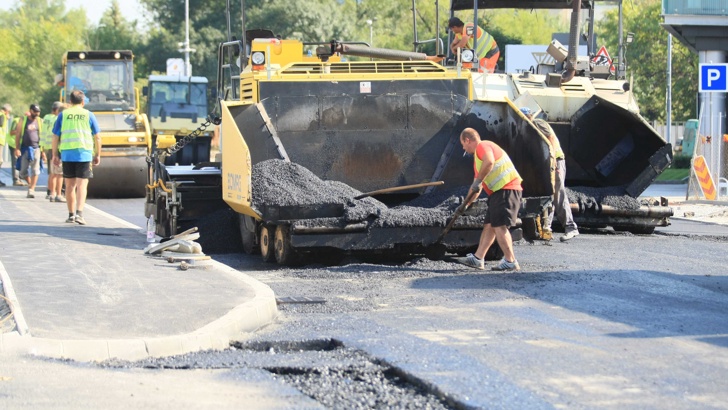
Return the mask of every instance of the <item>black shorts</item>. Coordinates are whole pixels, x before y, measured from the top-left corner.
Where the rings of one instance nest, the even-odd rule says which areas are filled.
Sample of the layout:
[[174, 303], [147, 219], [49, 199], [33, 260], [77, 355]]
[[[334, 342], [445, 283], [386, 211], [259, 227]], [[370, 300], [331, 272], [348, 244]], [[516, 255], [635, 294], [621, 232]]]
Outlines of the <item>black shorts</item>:
[[518, 213], [521, 205], [522, 191], [518, 190], [502, 189], [488, 196], [488, 208], [485, 217], [485, 224], [489, 224], [493, 227], [505, 226], [510, 227], [515, 226], [518, 217]]
[[63, 170], [63, 178], [79, 178], [88, 179], [93, 178], [93, 173], [91, 167], [91, 162], [68, 162], [64, 161], [62, 164]]

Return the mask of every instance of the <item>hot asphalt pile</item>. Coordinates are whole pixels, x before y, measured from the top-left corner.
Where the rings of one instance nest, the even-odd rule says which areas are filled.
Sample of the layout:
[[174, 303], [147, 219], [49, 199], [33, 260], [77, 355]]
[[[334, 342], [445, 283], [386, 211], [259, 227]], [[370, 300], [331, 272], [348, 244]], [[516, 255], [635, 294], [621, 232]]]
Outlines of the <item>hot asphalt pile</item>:
[[637, 199], [625, 194], [625, 187], [585, 187], [581, 186], [577, 187], [566, 188], [567, 195], [569, 199], [570, 203], [576, 203], [583, 204], [584, 209], [589, 209], [594, 208], [596, 204], [604, 205], [626, 210], [633, 209], [638, 209], [643, 203]]
[[[343, 214], [339, 216], [308, 219], [295, 222], [294, 226], [316, 226], [339, 227], [349, 224], [366, 221], [375, 227], [412, 227], [445, 226], [467, 192], [467, 187], [435, 190], [412, 201], [391, 208], [376, 199], [369, 197], [358, 200], [353, 198], [361, 192], [339, 181], [324, 181], [307, 169], [297, 164], [278, 160], [267, 160], [254, 165], [252, 178], [253, 184], [253, 207], [259, 212], [273, 205], [284, 207], [343, 205]], [[463, 216], [460, 223], [482, 225], [482, 217]]]

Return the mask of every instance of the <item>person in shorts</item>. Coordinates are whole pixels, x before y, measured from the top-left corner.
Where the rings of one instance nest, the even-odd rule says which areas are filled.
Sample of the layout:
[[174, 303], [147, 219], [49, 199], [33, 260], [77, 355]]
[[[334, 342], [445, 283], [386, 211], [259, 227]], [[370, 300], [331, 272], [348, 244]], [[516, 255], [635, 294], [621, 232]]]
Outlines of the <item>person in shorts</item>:
[[[51, 113], [43, 116], [43, 125], [41, 135], [41, 145], [46, 158], [52, 158], [52, 131], [56, 120], [63, 108], [62, 102], [57, 101], [53, 103]], [[67, 202], [62, 195], [63, 177], [62, 166], [55, 165], [51, 162], [48, 166], [48, 187], [46, 199], [52, 202]]]
[[478, 247], [475, 253], [468, 254], [463, 263], [468, 266], [478, 269], [484, 269], [484, 256], [493, 243], [497, 242], [504, 254], [503, 259], [492, 270], [503, 271], [520, 271], [520, 266], [515, 257], [512, 239], [509, 228], [516, 224], [522, 196], [521, 178], [509, 156], [502, 148], [492, 141], [482, 140], [478, 132], [472, 128], [467, 128], [462, 131], [460, 138], [461, 145], [466, 152], [474, 156], [474, 166], [475, 178], [469, 190], [467, 198], [473, 191], [478, 193], [471, 202], [477, 199], [483, 188], [488, 195], [488, 207], [486, 212], [484, 226]]
[[53, 130], [52, 153], [52, 161], [56, 166], [60, 166], [62, 161], [63, 176], [66, 183], [66, 191], [67, 207], [69, 215], [65, 222], [70, 223], [86, 224], [83, 214], [89, 180], [92, 176], [91, 166], [99, 166], [101, 161], [100, 154], [102, 147], [98, 123], [94, 114], [84, 108], [85, 102], [85, 94], [78, 89], [70, 93], [71, 107], [65, 109], [55, 122]]
[[28, 189], [27, 198], [35, 198], [35, 189], [40, 174], [41, 160], [44, 154], [40, 147], [40, 134], [42, 130], [42, 121], [40, 117], [41, 110], [39, 106], [35, 104], [31, 104], [29, 110], [17, 124], [15, 131], [15, 157], [21, 159], [21, 164], [19, 172], [19, 178], [27, 181], [28, 185]]

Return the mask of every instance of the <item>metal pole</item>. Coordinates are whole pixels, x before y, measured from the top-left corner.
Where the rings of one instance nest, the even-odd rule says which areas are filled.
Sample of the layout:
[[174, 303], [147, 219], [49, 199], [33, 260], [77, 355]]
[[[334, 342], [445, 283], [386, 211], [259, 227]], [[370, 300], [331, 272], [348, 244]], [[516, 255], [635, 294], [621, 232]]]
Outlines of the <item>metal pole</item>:
[[[478, 32], [477, 34], [478, 26], [478, 0], [473, 0], [474, 8], [474, 24], [472, 36], [473, 40], [473, 54], [478, 50]], [[478, 62], [478, 72], [480, 65], [480, 58], [476, 53], [475, 56]]]
[[185, 50], [185, 76], [190, 77], [191, 75], [191, 65], [189, 55], [190, 51], [189, 32], [189, 0], [185, 0], [185, 9], [186, 31], [184, 48]]
[[625, 68], [624, 63], [624, 55], [623, 32], [623, 17], [622, 0], [620, 0], [618, 6], [618, 55], [619, 61], [617, 77], [618, 79], [622, 79], [626, 78]]
[[413, 26], [413, 32], [414, 36], [413, 49], [414, 52], [417, 52], [418, 42], [417, 28], [416, 17], [416, 3], [415, 5], [416, 0], [412, 0], [412, 4]]
[[666, 139], [668, 143], [672, 143], [672, 137], [671, 133], [672, 121], [671, 105], [672, 99], [672, 84], [671, 80], [672, 60], [672, 35], [668, 32], [667, 47], [667, 84], [666, 107], [666, 120], [667, 124]]
[[436, 14], [436, 38], [437, 40], [435, 42], [436, 46], [435, 55], [441, 55], [441, 51], [439, 46], [440, 42], [439, 41], [440, 37], [439, 30], [439, 23], [440, 25], [439, 18], [439, 0], [435, 0]]

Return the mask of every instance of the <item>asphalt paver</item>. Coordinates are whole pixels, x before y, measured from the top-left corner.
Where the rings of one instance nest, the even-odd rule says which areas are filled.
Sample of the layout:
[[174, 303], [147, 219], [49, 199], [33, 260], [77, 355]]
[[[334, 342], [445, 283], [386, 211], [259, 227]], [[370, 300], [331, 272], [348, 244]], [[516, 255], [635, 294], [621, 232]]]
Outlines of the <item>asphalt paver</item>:
[[269, 287], [236, 270], [211, 260], [204, 270], [194, 264], [191, 269], [181, 270], [179, 262], [171, 263], [159, 256], [145, 255], [143, 249], [147, 245], [145, 230], [90, 206], [84, 210], [85, 226], [65, 222], [68, 214], [65, 203], [52, 203], [45, 199], [40, 187], [35, 198], [27, 198], [27, 188], [9, 186], [0, 189], [0, 229], [3, 239], [0, 243], [0, 281], [11, 308], [15, 325], [13, 329], [0, 334], [0, 351], [17, 351], [51, 357], [88, 361], [123, 358], [132, 360], [228, 347], [231, 340], [238, 340], [273, 321], [278, 313], [274, 294]]

